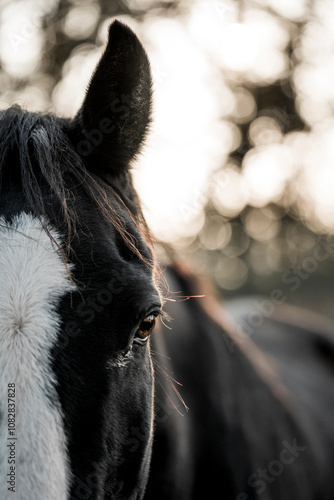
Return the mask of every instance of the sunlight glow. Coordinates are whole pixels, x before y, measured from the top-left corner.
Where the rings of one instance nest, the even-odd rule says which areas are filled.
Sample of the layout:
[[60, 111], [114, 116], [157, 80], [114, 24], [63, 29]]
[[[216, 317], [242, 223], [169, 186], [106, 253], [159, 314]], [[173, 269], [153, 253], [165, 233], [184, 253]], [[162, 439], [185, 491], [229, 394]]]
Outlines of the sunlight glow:
[[80, 107], [83, 101], [85, 93], [85, 89], [89, 82], [90, 76], [95, 68], [104, 48], [97, 48], [93, 45], [83, 44], [78, 47], [64, 65], [62, 71], [63, 77], [54, 90], [52, 96], [53, 103], [58, 113], [63, 116], [68, 117], [73, 117]]
[[225, 66], [233, 70], [240, 71], [245, 70], [251, 66], [255, 61], [259, 48], [255, 33], [246, 25], [238, 23], [232, 23], [222, 31], [220, 42], [220, 51], [222, 62]]
[[269, 0], [269, 5], [281, 15], [296, 21], [302, 20], [306, 13], [307, 5], [307, 0]]
[[17, 1], [19, 2], [9, 4], [2, 13], [1, 20], [0, 42], [1, 52], [0, 60], [6, 71], [17, 78], [24, 78], [37, 68], [40, 58], [40, 54], [42, 47], [42, 33], [41, 29], [40, 18], [33, 7], [33, 2], [29, 1]]
[[264, 145], [272, 143], [277, 143], [281, 142], [282, 138], [282, 132], [280, 127], [276, 120], [270, 117], [264, 116], [260, 116], [254, 120], [251, 124], [249, 129], [249, 133], [250, 139], [253, 145], [257, 146]]
[[66, 35], [74, 39], [83, 39], [93, 33], [94, 30], [99, 20], [99, 8], [97, 4], [91, 5], [80, 5], [74, 6], [65, 19], [63, 23], [63, 28]]
[[271, 201], [280, 199], [284, 191], [287, 180], [293, 175], [294, 171], [291, 164], [287, 148], [282, 145], [275, 144], [265, 146], [257, 147], [251, 150], [245, 155], [243, 163], [243, 178], [250, 192], [249, 203], [254, 206], [263, 206]]
[[[314, 147], [311, 155], [304, 158], [304, 166], [302, 173], [303, 190], [304, 202], [308, 199], [311, 200], [314, 213], [323, 227], [334, 230], [334, 199], [333, 195], [334, 177], [334, 123], [329, 121], [321, 125], [314, 133]], [[319, 163], [319, 156], [321, 160]]]
[[221, 214], [232, 217], [236, 215], [245, 207], [249, 195], [248, 188], [241, 175], [238, 168], [234, 164], [230, 164], [225, 167], [223, 172], [217, 173], [213, 178], [212, 198], [214, 206]]
[[[224, 226], [221, 233], [205, 226], [203, 209], [209, 198], [222, 217], [236, 217], [248, 203], [258, 208], [245, 223], [252, 237], [259, 240], [258, 254], [262, 256], [264, 236], [255, 227], [265, 227], [268, 235], [278, 227], [263, 209], [264, 205], [293, 195], [301, 215], [314, 230], [334, 229], [334, 199], [332, 192], [334, 181], [334, 125], [332, 117], [334, 104], [334, 3], [330, 0], [318, 0], [314, 6], [314, 17], [309, 17], [307, 0], [259, 0], [241, 5], [232, 0], [188, 0], [176, 15], [161, 17], [159, 10], [149, 10], [137, 19], [128, 15], [117, 16], [138, 34], [149, 54], [154, 82], [154, 122], [144, 151], [134, 168], [135, 182], [144, 205], [145, 214], [155, 235], [166, 241], [191, 238], [201, 229], [209, 246], [225, 249], [225, 240], [231, 244], [236, 235]], [[34, 110], [50, 109], [49, 93], [54, 81], [42, 75], [41, 52], [44, 41], [43, 16], [57, 7], [57, 0], [7, 0], [2, 10], [0, 40], [0, 59], [1, 109], [15, 102]], [[81, 43], [73, 50], [61, 71], [62, 77], [52, 93], [52, 103], [55, 111], [63, 116], [73, 116], [81, 105], [90, 76], [102, 52], [107, 39], [107, 28], [113, 18], [100, 20], [97, 3], [92, 0], [85, 2], [75, 1], [63, 23], [65, 35], [75, 40], [83, 39], [97, 28], [96, 44]], [[260, 87], [286, 78], [290, 71], [285, 51], [290, 40], [295, 62], [291, 75], [298, 111], [309, 128], [307, 132], [296, 131], [287, 133], [279, 119], [261, 113], [254, 121], [257, 111], [252, 91], [253, 84]], [[246, 155], [241, 168], [227, 157], [232, 152], [243, 152], [242, 131], [247, 130], [252, 148]], [[126, 0], [131, 8], [145, 11], [152, 6], [153, 0]], [[9, 76], [15, 79], [27, 78], [27, 84], [18, 90], [9, 86]], [[290, 20], [308, 19], [298, 37]], [[241, 281], [245, 278], [241, 264], [235, 260], [235, 270]], [[268, 6], [280, 16], [273, 15], [271, 11], [260, 6]], [[286, 185], [293, 179], [289, 186], [291, 193], [287, 194]], [[274, 263], [276, 258], [274, 250], [270, 253]]]
[[277, 233], [279, 229], [279, 222], [273, 216], [273, 214], [269, 208], [263, 209], [254, 209], [247, 213], [245, 217], [245, 224], [246, 230], [249, 235], [255, 239], [259, 241], [268, 241], [272, 239]]
[[[225, 134], [222, 130], [225, 124], [220, 123], [220, 112], [216, 105], [216, 94], [207, 92], [207, 80], [213, 77], [210, 66], [203, 54], [194, 47], [180, 22], [174, 19], [149, 18], [144, 33], [153, 71], [155, 102], [152, 130], [139, 167], [135, 172], [135, 183], [146, 206], [145, 214], [150, 226], [159, 238], [168, 240], [183, 236], [189, 236], [196, 233], [204, 222], [202, 210], [207, 200], [206, 186], [208, 175], [238, 142], [237, 131], [225, 127]], [[157, 186], [156, 191], [152, 190], [152, 185]]]
[[253, 95], [247, 90], [241, 87], [234, 89], [234, 95], [235, 103], [230, 115], [236, 123], [240, 124], [248, 122], [255, 116], [256, 112], [256, 104]]

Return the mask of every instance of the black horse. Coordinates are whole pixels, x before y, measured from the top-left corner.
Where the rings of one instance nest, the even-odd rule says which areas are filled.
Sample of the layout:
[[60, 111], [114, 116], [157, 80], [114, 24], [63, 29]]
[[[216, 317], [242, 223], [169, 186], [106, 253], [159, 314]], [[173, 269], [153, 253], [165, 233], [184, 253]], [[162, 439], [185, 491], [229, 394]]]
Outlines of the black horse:
[[[156, 261], [150, 236], [131, 180], [130, 163], [137, 156], [148, 129], [151, 112], [151, 77], [148, 59], [137, 37], [125, 26], [116, 21], [110, 27], [108, 45], [92, 77], [82, 108], [73, 120], [26, 112], [15, 106], [0, 113], [0, 371], [0, 499], [55, 500], [211, 499], [334, 500], [334, 434], [333, 339], [327, 332], [295, 325], [276, 309], [278, 320], [265, 318], [249, 340], [225, 314], [209, 292], [205, 298], [184, 298], [203, 294], [206, 285], [174, 263], [163, 275]], [[247, 316], [247, 308], [237, 307], [237, 316]]]

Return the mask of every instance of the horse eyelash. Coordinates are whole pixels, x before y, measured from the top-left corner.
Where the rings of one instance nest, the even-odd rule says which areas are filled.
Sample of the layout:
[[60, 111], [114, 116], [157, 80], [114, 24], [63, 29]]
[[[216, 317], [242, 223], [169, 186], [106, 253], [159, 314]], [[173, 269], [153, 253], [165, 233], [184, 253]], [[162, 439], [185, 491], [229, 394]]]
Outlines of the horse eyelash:
[[168, 322], [172, 321], [172, 320], [171, 316], [162, 309], [159, 309], [157, 312], [157, 318], [160, 318], [161, 323], [168, 329], [171, 330], [173, 329], [165, 323], [165, 321]]

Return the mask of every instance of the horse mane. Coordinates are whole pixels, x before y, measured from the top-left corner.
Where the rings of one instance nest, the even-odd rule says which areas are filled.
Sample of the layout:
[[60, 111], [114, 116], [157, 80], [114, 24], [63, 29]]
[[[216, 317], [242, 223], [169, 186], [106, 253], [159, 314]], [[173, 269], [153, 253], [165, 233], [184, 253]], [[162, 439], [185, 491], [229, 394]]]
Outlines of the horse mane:
[[[113, 203], [115, 199], [124, 207], [144, 239], [153, 247], [149, 231], [144, 218], [135, 191], [130, 187], [131, 198], [124, 200], [122, 195], [104, 178], [89, 171], [71, 141], [70, 132], [70, 121], [49, 114], [29, 113], [16, 106], [0, 112], [0, 194], [9, 184], [14, 190], [18, 185], [23, 194], [25, 207], [41, 220], [43, 227], [62, 254], [64, 262], [71, 247], [72, 234], [77, 234], [77, 228], [80, 223], [77, 216], [71, 187], [79, 185], [98, 209], [100, 214], [114, 226], [129, 249], [142, 260], [152, 265], [140, 250], [140, 246], [134, 235], [127, 230], [126, 224]], [[67, 233], [64, 251], [51, 235], [47, 223], [51, 203], [50, 198], [58, 202], [60, 208], [57, 217]]]

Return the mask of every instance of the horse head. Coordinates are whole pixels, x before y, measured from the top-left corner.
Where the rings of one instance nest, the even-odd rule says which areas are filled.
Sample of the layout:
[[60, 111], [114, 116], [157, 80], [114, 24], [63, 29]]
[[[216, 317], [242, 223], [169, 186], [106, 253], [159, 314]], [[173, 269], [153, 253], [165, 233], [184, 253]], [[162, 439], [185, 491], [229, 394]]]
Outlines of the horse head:
[[151, 77], [149, 63], [142, 45], [129, 28], [116, 21], [110, 26], [108, 44], [92, 77], [81, 109], [72, 120], [23, 111], [16, 106], [0, 113], [0, 164], [1, 186], [0, 211], [0, 333], [1, 401], [7, 405], [0, 408], [0, 463], [9, 480], [0, 483], [0, 497], [7, 500], [15, 490], [18, 500], [142, 499], [148, 475], [152, 443], [153, 411], [153, 375], [149, 339], [161, 310], [161, 299], [156, 283], [153, 251], [149, 236], [131, 180], [130, 164], [139, 152], [149, 126], [151, 110]]

